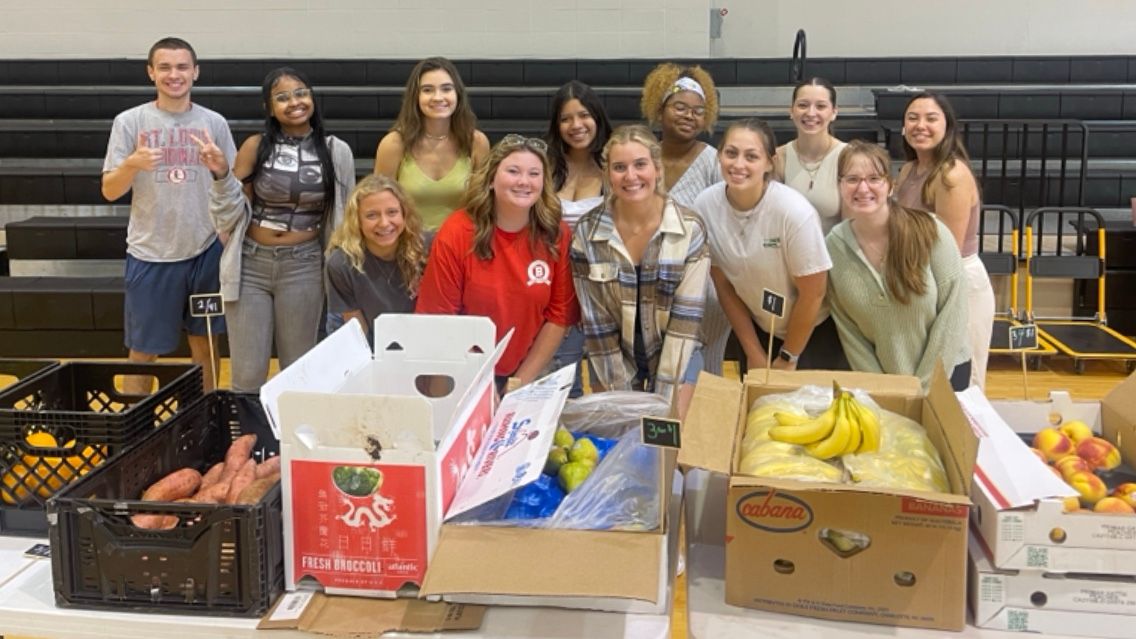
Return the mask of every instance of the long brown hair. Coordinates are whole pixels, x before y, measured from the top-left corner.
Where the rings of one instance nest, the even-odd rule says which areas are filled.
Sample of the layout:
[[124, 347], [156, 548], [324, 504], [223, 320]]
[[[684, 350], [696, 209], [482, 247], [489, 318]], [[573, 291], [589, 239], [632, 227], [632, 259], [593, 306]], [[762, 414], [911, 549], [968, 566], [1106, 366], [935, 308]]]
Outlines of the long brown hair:
[[412, 70], [406, 84], [399, 113], [392, 129], [402, 136], [404, 147], [407, 154], [425, 134], [422, 115], [419, 106], [419, 95], [421, 88], [421, 78], [425, 73], [436, 70], [444, 71], [452, 78], [457, 98], [457, 103], [450, 120], [450, 134], [458, 146], [461, 156], [471, 155], [477, 119], [470, 106], [467, 91], [456, 68], [450, 60], [442, 57], [430, 57], [419, 62]]
[[[952, 106], [943, 94], [930, 91], [924, 91], [912, 97], [904, 108], [904, 122], [908, 110], [915, 101], [925, 99], [933, 101], [942, 111], [946, 125], [944, 138], [934, 150], [932, 167], [923, 185], [920, 196], [922, 201], [929, 207], [934, 208], [934, 184], [939, 180], [948, 190], [954, 186], [947, 178], [948, 173], [954, 166], [956, 162], [960, 162], [969, 169], [970, 159], [960, 134], [958, 120]], [[917, 154], [914, 148], [907, 142], [906, 137], [902, 136], [905, 159], [909, 162], [917, 161]]]
[[328, 253], [338, 247], [346, 255], [350, 264], [360, 273], [364, 272], [363, 265], [367, 248], [363, 239], [359, 217], [362, 201], [371, 195], [389, 191], [399, 201], [404, 221], [404, 227], [397, 241], [396, 260], [402, 279], [411, 297], [416, 297], [426, 261], [426, 254], [424, 246], [422, 220], [411, 199], [396, 181], [385, 176], [371, 174], [359, 181], [345, 203], [343, 223], [334, 231], [329, 244]]
[[494, 145], [486, 159], [471, 175], [461, 204], [473, 221], [475, 227], [473, 252], [481, 260], [493, 259], [492, 240], [496, 223], [495, 196], [492, 187], [498, 168], [504, 159], [516, 152], [529, 152], [538, 157], [542, 165], [543, 181], [541, 195], [529, 211], [530, 245], [536, 250], [537, 244], [543, 242], [546, 246], [553, 262], [559, 258], [558, 244], [560, 239], [561, 206], [552, 184], [552, 173], [547, 154], [547, 145], [543, 140], [510, 134]]
[[[887, 204], [889, 210], [887, 226], [888, 234], [888, 245], [884, 267], [884, 279], [891, 296], [901, 304], [908, 304], [912, 298], [926, 294], [927, 283], [924, 277], [925, 270], [930, 261], [932, 249], [938, 237], [938, 227], [934, 216], [926, 211], [904, 207], [889, 196]], [[838, 160], [838, 176], [843, 179], [857, 155], [866, 158], [879, 174], [886, 177], [890, 188], [892, 184], [890, 160], [885, 150], [878, 145], [861, 140], [851, 140], [842, 151]]]

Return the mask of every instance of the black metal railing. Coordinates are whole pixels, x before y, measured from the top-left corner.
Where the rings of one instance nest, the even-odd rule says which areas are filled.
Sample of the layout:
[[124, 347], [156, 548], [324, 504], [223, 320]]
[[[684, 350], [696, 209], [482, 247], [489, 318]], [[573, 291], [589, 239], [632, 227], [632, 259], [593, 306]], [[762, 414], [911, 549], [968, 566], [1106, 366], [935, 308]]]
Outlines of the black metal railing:
[[793, 54], [790, 72], [790, 80], [793, 85], [803, 82], [806, 77], [807, 67], [807, 38], [805, 30], [799, 29], [796, 34], [793, 49]]

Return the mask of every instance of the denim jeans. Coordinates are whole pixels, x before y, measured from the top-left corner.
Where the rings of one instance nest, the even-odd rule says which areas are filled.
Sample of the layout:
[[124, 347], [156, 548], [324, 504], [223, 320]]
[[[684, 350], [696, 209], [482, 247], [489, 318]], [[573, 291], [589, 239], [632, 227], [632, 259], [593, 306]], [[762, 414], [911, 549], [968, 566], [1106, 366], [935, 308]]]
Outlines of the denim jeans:
[[240, 292], [238, 301], [225, 304], [232, 371], [232, 386], [235, 391], [256, 392], [266, 380], [274, 339], [281, 370], [288, 366], [314, 346], [323, 309], [322, 250], [318, 238], [292, 246], [264, 246], [245, 237], [242, 248]]

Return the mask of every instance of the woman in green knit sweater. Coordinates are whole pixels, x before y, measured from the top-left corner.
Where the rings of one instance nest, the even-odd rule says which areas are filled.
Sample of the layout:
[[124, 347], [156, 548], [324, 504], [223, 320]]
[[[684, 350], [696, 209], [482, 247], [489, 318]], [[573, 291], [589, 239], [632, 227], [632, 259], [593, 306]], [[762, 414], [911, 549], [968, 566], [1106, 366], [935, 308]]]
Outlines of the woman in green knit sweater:
[[840, 154], [838, 169], [843, 221], [825, 238], [833, 263], [828, 282], [828, 298], [846, 356], [853, 370], [918, 376], [927, 387], [936, 365], [941, 362], [955, 390], [964, 390], [969, 384], [971, 363], [967, 332], [966, 279], [959, 251], [950, 231], [930, 213], [901, 206], [892, 199], [893, 185], [889, 157], [880, 146], [862, 141], [852, 141]]

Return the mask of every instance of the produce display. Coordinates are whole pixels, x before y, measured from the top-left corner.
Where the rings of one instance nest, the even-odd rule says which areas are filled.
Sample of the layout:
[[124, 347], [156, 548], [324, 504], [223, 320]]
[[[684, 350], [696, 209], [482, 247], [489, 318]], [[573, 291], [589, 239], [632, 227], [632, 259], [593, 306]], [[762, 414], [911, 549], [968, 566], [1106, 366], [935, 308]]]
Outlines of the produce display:
[[[1031, 449], [1051, 471], [1078, 492], [1081, 496], [1066, 498], [1065, 512], [1093, 512], [1136, 515], [1136, 482], [1122, 480], [1134, 478], [1129, 475], [1112, 472], [1118, 469], [1122, 462], [1120, 451], [1108, 440], [1096, 436], [1088, 425], [1080, 421], [1070, 421], [1057, 428], [1045, 428], [1034, 436]], [[1115, 485], [1110, 491], [1109, 484]]]
[[739, 472], [746, 475], [859, 485], [872, 487], [946, 492], [949, 486], [939, 454], [919, 424], [899, 414], [879, 408], [867, 395], [843, 389], [834, 383], [832, 391], [811, 385], [791, 393], [765, 396], [757, 400], [748, 415], [740, 453]]
[[566, 495], [578, 489], [591, 474], [617, 440], [581, 433], [574, 434], [561, 426], [555, 434], [542, 474], [536, 481], [523, 487], [516, 492], [504, 516], [505, 520], [538, 519], [550, 517], [558, 508]]
[[[203, 474], [194, 468], [182, 468], [169, 473], [147, 488], [141, 496], [141, 501], [229, 504], [256, 504], [280, 479], [280, 460], [278, 456], [270, 458], [259, 464], [251, 456], [257, 437], [253, 433], [239, 437], [231, 444], [222, 462], [216, 463]], [[176, 515], [136, 514], [130, 518], [135, 527], [150, 529], [171, 529], [178, 525], [179, 519]]]
[[47, 499], [73, 480], [86, 474], [104, 462], [107, 455], [107, 446], [82, 445], [73, 438], [62, 442], [49, 432], [41, 430], [27, 433], [24, 438], [28, 448], [61, 453], [57, 455], [35, 454], [10, 450], [0, 464], [4, 469], [0, 478], [3, 484], [0, 497], [6, 504], [19, 505], [33, 500], [34, 496]]

